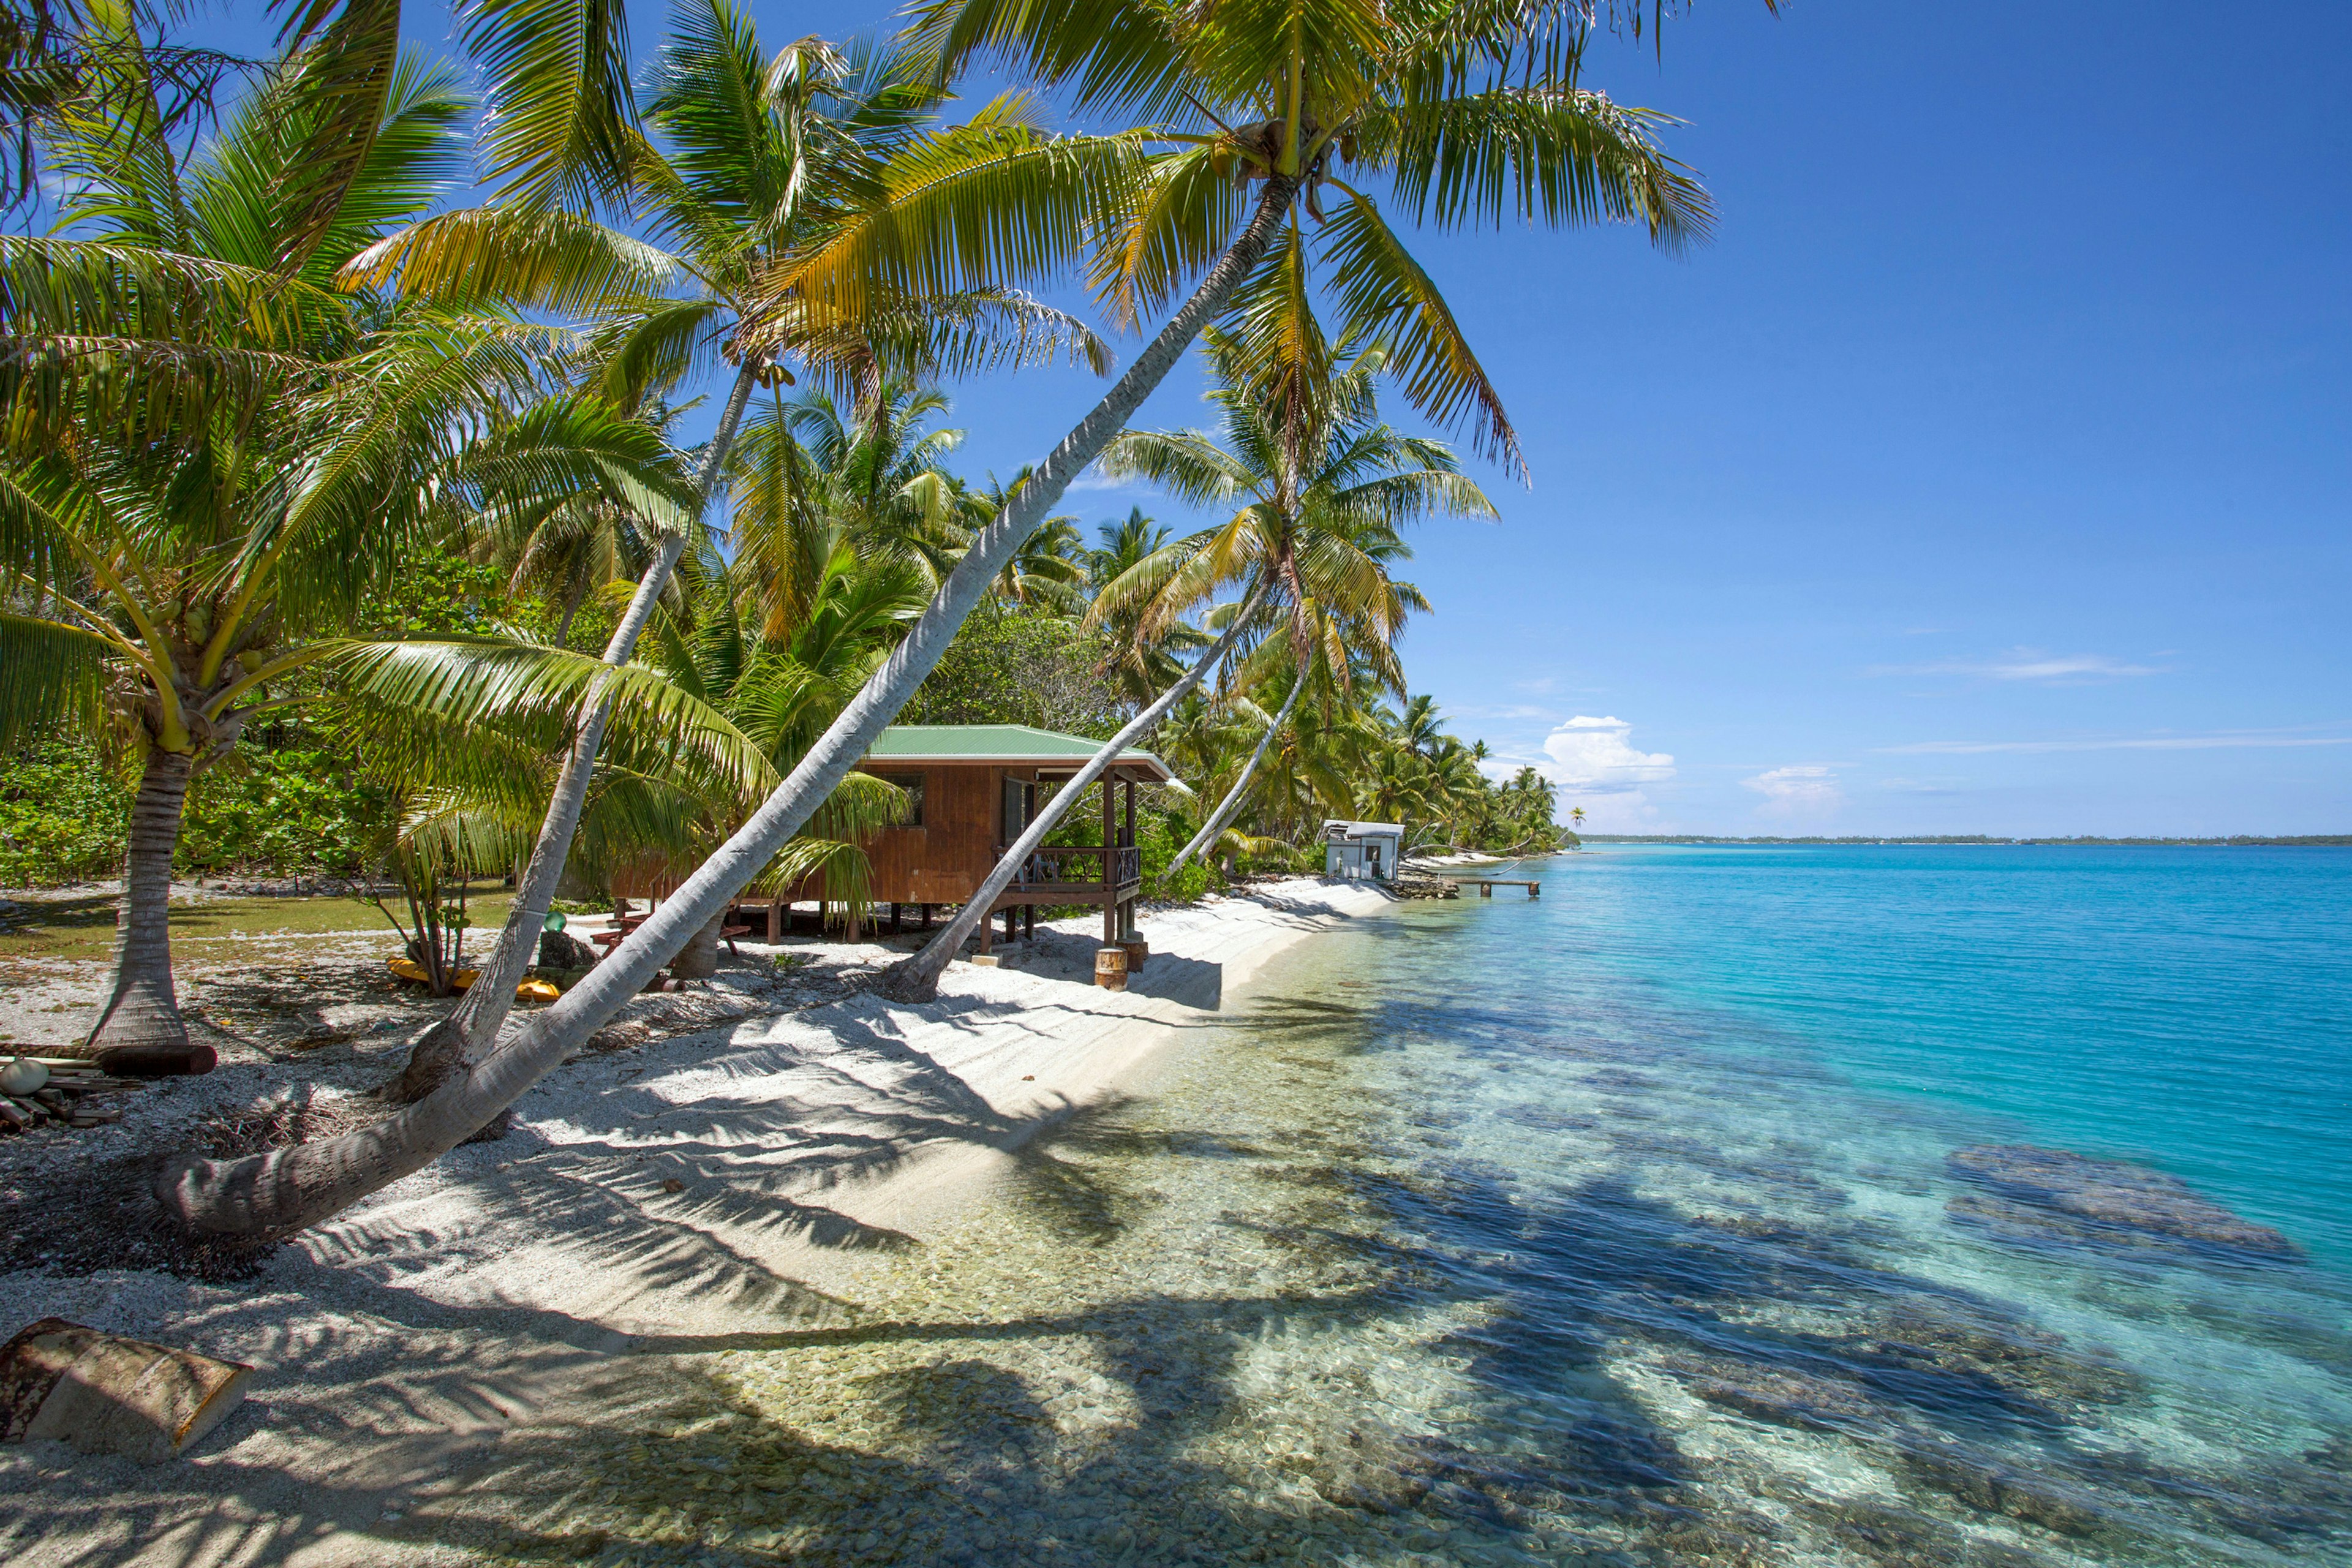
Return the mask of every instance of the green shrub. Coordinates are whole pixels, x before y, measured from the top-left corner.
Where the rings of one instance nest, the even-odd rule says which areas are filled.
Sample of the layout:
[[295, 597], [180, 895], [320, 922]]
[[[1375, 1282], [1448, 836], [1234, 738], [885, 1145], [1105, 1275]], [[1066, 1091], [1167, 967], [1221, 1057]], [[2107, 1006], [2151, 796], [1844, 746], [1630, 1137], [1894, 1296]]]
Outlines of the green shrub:
[[322, 739], [289, 725], [278, 734], [242, 743], [235, 759], [199, 776], [191, 790], [175, 858], [176, 868], [194, 874], [235, 871], [280, 875], [308, 873], [350, 878], [367, 871], [366, 850], [372, 827], [390, 807], [382, 791], [359, 781], [352, 757]]
[[[379, 792], [357, 782], [352, 759], [297, 725], [284, 724], [257, 739], [250, 734], [230, 760], [200, 774], [189, 789], [174, 859], [176, 873], [354, 876], [362, 873], [369, 824], [387, 808]], [[52, 885], [120, 876], [136, 779], [107, 761], [88, 740], [68, 737], [41, 742], [0, 764], [0, 885]]]
[[0, 886], [52, 885], [119, 876], [126, 844], [131, 789], [87, 742], [61, 738], [32, 745], [0, 764]]

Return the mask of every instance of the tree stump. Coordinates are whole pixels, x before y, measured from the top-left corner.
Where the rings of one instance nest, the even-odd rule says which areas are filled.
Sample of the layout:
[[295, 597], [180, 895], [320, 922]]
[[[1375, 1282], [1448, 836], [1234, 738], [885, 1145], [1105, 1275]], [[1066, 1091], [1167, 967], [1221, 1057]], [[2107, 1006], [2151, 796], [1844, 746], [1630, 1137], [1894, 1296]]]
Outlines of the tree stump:
[[690, 938], [670, 964], [670, 973], [678, 979], [709, 979], [716, 974], [718, 968], [718, 950], [724, 912], [714, 918]]
[[539, 945], [539, 967], [553, 971], [584, 971], [593, 966], [600, 956], [589, 944], [561, 931], [542, 931]]
[[88, 1453], [115, 1453], [150, 1463], [178, 1457], [218, 1425], [241, 1401], [251, 1367], [118, 1336], [51, 1317], [27, 1326], [0, 1349], [0, 1439], [56, 1438]]

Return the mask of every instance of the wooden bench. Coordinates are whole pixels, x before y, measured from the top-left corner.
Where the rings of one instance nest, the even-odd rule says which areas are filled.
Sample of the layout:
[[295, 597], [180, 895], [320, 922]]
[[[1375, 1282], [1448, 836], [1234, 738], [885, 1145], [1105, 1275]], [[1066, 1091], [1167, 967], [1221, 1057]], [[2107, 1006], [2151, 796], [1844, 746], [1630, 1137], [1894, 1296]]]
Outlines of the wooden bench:
[[[589, 940], [604, 948], [607, 954], [630, 933], [645, 923], [650, 915], [625, 915], [616, 918], [616, 924], [614, 930], [593, 934]], [[740, 958], [740, 952], [735, 945], [736, 939], [752, 934], [753, 928], [748, 923], [721, 923], [719, 936], [726, 943], [730, 956]]]

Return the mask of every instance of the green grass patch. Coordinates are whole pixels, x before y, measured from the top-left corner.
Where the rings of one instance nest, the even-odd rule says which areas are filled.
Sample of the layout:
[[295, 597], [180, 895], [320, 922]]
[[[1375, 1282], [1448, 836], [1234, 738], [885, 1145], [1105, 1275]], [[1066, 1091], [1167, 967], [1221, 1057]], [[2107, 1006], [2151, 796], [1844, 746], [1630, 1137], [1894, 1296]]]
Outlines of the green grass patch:
[[[399, 940], [373, 904], [346, 896], [173, 900], [170, 928], [175, 955], [215, 957], [219, 944], [266, 938], [373, 933], [383, 937], [387, 955], [399, 952]], [[0, 959], [104, 960], [112, 952], [117, 901], [110, 894], [30, 903], [0, 934]], [[501, 889], [476, 891], [468, 900], [469, 956], [503, 924], [512, 895]], [[404, 910], [397, 900], [386, 900], [397, 915]]]

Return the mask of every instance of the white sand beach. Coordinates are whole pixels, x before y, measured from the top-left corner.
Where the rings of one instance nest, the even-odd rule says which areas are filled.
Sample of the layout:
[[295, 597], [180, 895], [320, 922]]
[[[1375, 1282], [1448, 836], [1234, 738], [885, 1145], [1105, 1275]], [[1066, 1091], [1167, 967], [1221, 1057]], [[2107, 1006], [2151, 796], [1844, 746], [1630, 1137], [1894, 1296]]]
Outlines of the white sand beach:
[[1316, 931], [1389, 908], [1390, 896], [1369, 887], [1301, 879], [1145, 917], [1151, 959], [1123, 995], [1093, 985], [1093, 917], [1040, 927], [1037, 942], [1004, 949], [1004, 966], [951, 965], [936, 1004], [906, 1008], [861, 991], [832, 1005], [576, 1058], [525, 1097], [507, 1139], [465, 1147], [276, 1255], [258, 1279], [223, 1287], [149, 1272], [0, 1275], [0, 1319], [12, 1328], [51, 1314], [257, 1365], [247, 1405], [184, 1460], [148, 1468], [39, 1442], [0, 1447], [0, 1559], [35, 1568], [87, 1563], [430, 1563], [477, 1561], [529, 1488], [509, 1487], [520, 1467], [562, 1468], [567, 1435], [661, 1398], [672, 1366], [742, 1336], [842, 1321], [861, 1269], [905, 1250], [987, 1195], [1025, 1140], [1129, 1080], [1140, 1063], [1226, 1005], [1265, 959]]

